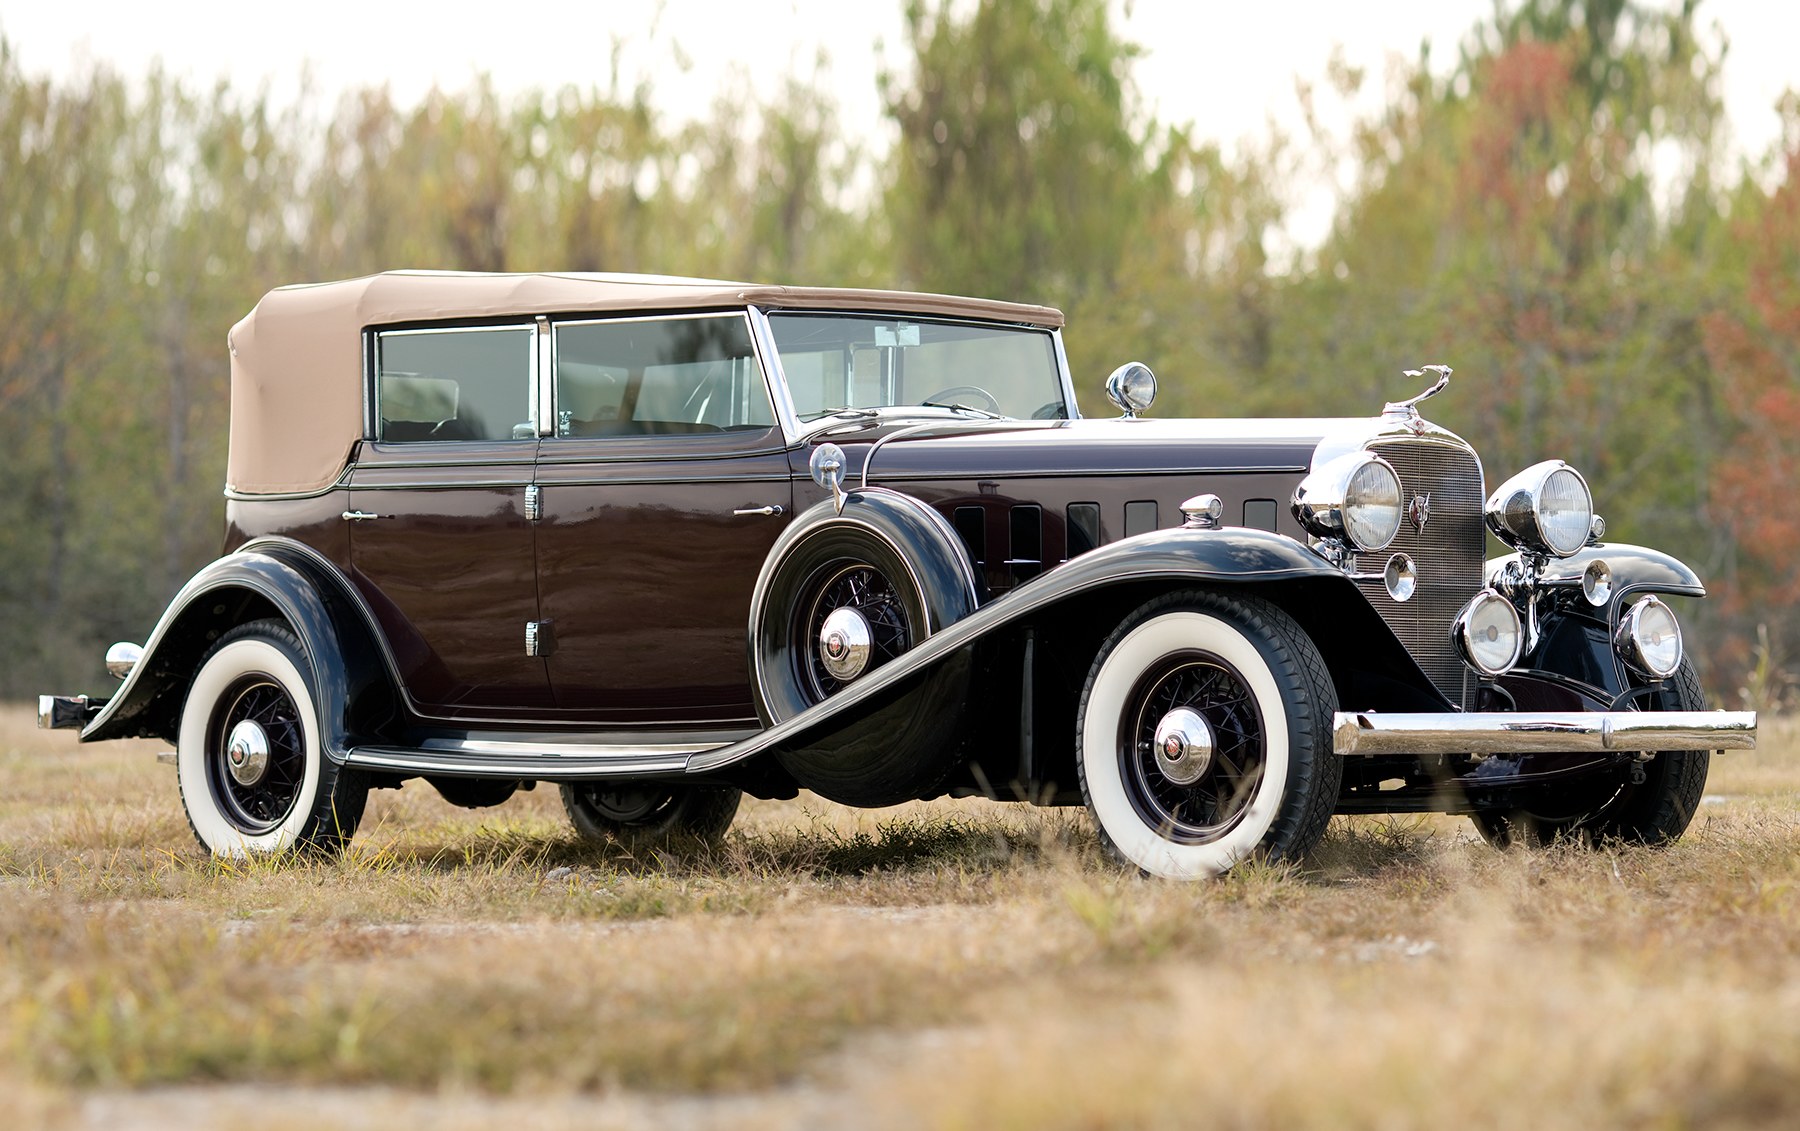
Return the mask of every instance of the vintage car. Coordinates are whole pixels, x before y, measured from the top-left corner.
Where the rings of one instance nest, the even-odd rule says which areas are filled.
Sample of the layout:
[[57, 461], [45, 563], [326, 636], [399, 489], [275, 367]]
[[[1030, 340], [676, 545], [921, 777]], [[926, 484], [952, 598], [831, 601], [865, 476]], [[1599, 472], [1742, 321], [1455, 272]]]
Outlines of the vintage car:
[[[948, 296], [636, 276], [396, 272], [272, 291], [230, 332], [231, 404], [224, 553], [179, 591], [144, 646], [114, 645], [106, 666], [125, 682], [112, 697], [43, 696], [40, 725], [81, 727], [81, 741], [152, 735], [173, 742], [181, 796], [198, 840], [216, 855], [339, 848], [354, 834], [369, 791], [423, 776], [456, 805], [490, 806], [540, 782], [556, 784], [580, 834], [631, 838], [722, 835], [745, 793], [874, 807], [947, 795], [1088, 807], [1106, 844], [1131, 866], [1167, 878], [1209, 876], [1251, 857], [1294, 858], [1316, 844], [1333, 813], [1466, 812], [1493, 842], [1570, 838], [1662, 843], [1682, 833], [1700, 800], [1711, 751], [1753, 746], [1754, 714], [1707, 711], [1666, 596], [1704, 595], [1694, 571], [1655, 549], [1606, 542], [1582, 475], [1556, 459], [1522, 469], [1489, 493], [1475, 449], [1418, 411], [1451, 377], [1441, 365], [1395, 377], [1413, 396], [1364, 419], [1149, 420], [1155, 377], [1133, 362], [1107, 380], [1122, 419], [1080, 417], [1055, 309]], [[1484, 561], [1490, 531], [1513, 553]]]

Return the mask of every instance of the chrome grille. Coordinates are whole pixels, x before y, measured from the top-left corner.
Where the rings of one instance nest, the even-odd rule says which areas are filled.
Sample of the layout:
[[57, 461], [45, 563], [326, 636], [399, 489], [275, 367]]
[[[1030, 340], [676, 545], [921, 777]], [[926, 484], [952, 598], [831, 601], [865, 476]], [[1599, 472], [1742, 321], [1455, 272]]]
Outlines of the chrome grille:
[[[1462, 704], [1465, 667], [1451, 640], [1450, 629], [1457, 612], [1482, 587], [1485, 551], [1483, 524], [1484, 487], [1479, 461], [1466, 447], [1443, 440], [1419, 438], [1382, 439], [1369, 444], [1367, 449], [1387, 460], [1398, 473], [1408, 513], [1392, 546], [1376, 554], [1361, 555], [1358, 571], [1376, 573], [1376, 579], [1357, 583], [1428, 677], [1453, 702]], [[1379, 577], [1384, 562], [1396, 552], [1411, 555], [1418, 569], [1418, 585], [1412, 598], [1405, 603], [1393, 601]], [[1429, 517], [1421, 532], [1410, 519], [1410, 504], [1420, 495], [1430, 495]]]

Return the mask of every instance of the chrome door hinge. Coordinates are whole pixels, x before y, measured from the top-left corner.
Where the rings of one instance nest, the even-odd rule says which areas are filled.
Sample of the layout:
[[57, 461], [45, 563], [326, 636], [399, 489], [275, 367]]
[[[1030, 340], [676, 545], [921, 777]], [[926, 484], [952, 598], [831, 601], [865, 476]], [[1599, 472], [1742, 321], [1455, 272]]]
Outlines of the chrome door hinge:
[[525, 652], [527, 656], [540, 658], [547, 657], [553, 653], [555, 645], [552, 621], [527, 621], [525, 627]]
[[536, 521], [540, 519], [542, 511], [541, 500], [541, 489], [536, 483], [526, 486], [524, 500], [524, 516], [527, 521]]

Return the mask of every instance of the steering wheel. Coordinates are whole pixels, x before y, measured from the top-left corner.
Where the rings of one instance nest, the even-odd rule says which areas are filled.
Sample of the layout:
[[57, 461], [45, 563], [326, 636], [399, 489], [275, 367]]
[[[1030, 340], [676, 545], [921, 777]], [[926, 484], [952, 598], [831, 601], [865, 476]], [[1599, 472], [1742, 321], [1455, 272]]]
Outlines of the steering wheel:
[[986, 410], [997, 415], [1005, 415], [997, 399], [988, 391], [978, 386], [970, 385], [958, 385], [945, 388], [929, 395], [920, 403], [948, 403], [954, 398], [960, 395], [972, 395], [986, 402]]

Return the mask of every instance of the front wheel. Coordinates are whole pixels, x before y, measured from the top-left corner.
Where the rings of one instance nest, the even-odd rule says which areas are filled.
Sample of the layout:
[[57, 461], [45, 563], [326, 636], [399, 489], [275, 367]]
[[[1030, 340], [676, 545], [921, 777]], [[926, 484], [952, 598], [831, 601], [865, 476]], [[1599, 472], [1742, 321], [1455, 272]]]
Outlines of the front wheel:
[[[1697, 811], [1709, 772], [1711, 751], [1660, 751], [1635, 767], [1625, 767], [1573, 785], [1537, 790], [1522, 797], [1520, 805], [1470, 814], [1473, 824], [1486, 841], [1499, 847], [1514, 845], [1539, 846], [1562, 840], [1591, 845], [1612, 841], [1656, 847], [1667, 845], [1682, 836]], [[1690, 663], [1684, 659], [1675, 673], [1648, 699], [1647, 710], [1705, 711], [1706, 696]]]
[[1184, 880], [1216, 875], [1248, 858], [1289, 859], [1301, 856], [1321, 839], [1337, 797], [1342, 768], [1331, 747], [1331, 724], [1338, 697], [1320, 654], [1302, 629], [1278, 607], [1255, 597], [1197, 590], [1168, 594], [1137, 609], [1105, 642], [1087, 677], [1078, 720], [1078, 767], [1084, 796], [1107, 846], [1127, 863], [1151, 875]]
[[683, 837], [713, 842], [722, 838], [735, 817], [742, 795], [738, 788], [726, 786], [697, 786], [653, 784], [627, 786], [562, 785], [561, 796], [572, 825], [584, 840], [617, 841], [632, 845], [652, 844]]
[[297, 849], [334, 853], [348, 843], [362, 817], [369, 789], [366, 775], [333, 762], [322, 754], [316, 703], [304, 672], [307, 661], [300, 641], [279, 621], [265, 620], [240, 626], [221, 637], [204, 659], [189, 688], [180, 723], [176, 756], [180, 794], [192, 829], [201, 845], [215, 856], [238, 858]]

